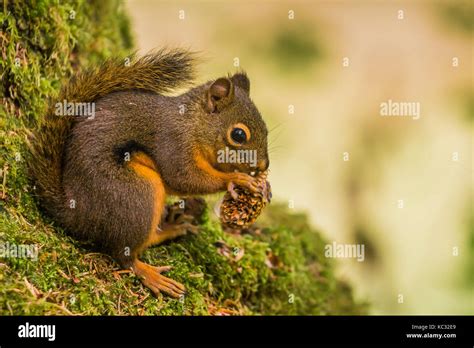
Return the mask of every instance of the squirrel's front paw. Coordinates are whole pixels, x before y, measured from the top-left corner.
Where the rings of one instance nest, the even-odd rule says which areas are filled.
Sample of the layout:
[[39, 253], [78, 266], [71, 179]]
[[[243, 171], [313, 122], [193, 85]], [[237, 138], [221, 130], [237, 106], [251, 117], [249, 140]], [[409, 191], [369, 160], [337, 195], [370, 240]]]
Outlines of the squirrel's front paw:
[[234, 199], [237, 199], [237, 194], [234, 189], [235, 184], [236, 185], [241, 186], [255, 193], [259, 192], [259, 184], [258, 179], [254, 177], [244, 173], [233, 173], [231, 178], [228, 184], [227, 189]]

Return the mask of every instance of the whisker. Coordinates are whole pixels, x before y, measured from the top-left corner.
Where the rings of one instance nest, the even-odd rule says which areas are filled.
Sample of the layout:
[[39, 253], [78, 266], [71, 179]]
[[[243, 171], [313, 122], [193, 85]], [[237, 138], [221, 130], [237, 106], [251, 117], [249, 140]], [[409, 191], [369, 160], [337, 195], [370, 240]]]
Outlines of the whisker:
[[267, 132], [270, 133], [272, 132], [284, 124], [284, 123], [288, 122], [288, 120], [284, 120], [286, 121], [283, 121], [277, 124], [272, 128]]
[[281, 129], [273, 138], [269, 140], [269, 145], [271, 145], [276, 142], [281, 135], [283, 131], [283, 129]]
[[268, 154], [272, 154], [277, 153], [276, 150], [278, 150], [282, 148], [283, 148], [283, 146], [279, 146], [277, 147], [276, 147], [268, 149]]

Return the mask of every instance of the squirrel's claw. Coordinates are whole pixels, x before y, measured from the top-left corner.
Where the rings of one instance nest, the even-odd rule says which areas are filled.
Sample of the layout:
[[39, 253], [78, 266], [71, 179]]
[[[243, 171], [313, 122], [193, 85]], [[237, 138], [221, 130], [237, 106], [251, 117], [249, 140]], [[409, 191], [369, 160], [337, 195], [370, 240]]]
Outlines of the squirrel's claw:
[[184, 285], [162, 275], [157, 273], [153, 279], [147, 283], [144, 280], [144, 284], [152, 290], [156, 295], [161, 292], [163, 292], [173, 297], [178, 298], [185, 294], [185, 290]]
[[199, 226], [194, 225], [188, 222], [184, 222], [186, 223], [182, 223], [180, 226], [187, 231], [188, 231], [194, 234], [198, 234], [199, 230]]
[[238, 199], [238, 195], [235, 190], [235, 184], [233, 182], [229, 182], [227, 186], [227, 189], [228, 191], [231, 195], [234, 200], [236, 200]]
[[161, 291], [173, 297], [178, 298], [185, 294], [185, 286], [171, 279], [161, 275], [162, 272], [165, 272], [171, 269], [171, 266], [167, 266], [157, 267], [149, 265], [137, 260], [132, 267], [132, 269], [136, 275], [140, 278], [144, 285], [150, 289], [156, 295], [160, 294]]

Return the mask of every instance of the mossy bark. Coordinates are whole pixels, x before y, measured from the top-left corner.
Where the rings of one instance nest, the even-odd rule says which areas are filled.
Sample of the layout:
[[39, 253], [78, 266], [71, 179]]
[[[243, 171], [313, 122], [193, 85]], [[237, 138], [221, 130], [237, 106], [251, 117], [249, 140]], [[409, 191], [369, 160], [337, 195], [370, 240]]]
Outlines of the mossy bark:
[[125, 56], [133, 47], [128, 20], [119, 2], [114, 0], [93, 2], [44, 0], [31, 2], [27, 7], [24, 2], [5, 1], [0, 11], [1, 24], [0, 45], [2, 57], [0, 64], [2, 102], [0, 112], [1, 131], [0, 166], [2, 181], [1, 192], [0, 241], [1, 247], [24, 245], [38, 247], [38, 258], [5, 257], [0, 260], [0, 314], [78, 314], [87, 315], [110, 314], [118, 315], [247, 314], [358, 314], [366, 312], [365, 305], [354, 302], [349, 286], [334, 276], [332, 263], [324, 256], [324, 241], [319, 233], [310, 227], [304, 214], [290, 214], [286, 208], [277, 204], [271, 205], [260, 219], [261, 233], [242, 235], [224, 234], [218, 223], [206, 217], [197, 236], [187, 236], [169, 244], [149, 249], [143, 259], [153, 264], [175, 266], [168, 275], [186, 285], [188, 292], [184, 298], [177, 300], [166, 297], [156, 298], [130, 273], [120, 272], [116, 263], [105, 255], [92, 252], [89, 246], [72, 240], [53, 222], [42, 216], [35, 203], [26, 170], [26, 161], [30, 160], [26, 148], [26, 135], [43, 115], [49, 99], [55, 96], [74, 71], [113, 55]]

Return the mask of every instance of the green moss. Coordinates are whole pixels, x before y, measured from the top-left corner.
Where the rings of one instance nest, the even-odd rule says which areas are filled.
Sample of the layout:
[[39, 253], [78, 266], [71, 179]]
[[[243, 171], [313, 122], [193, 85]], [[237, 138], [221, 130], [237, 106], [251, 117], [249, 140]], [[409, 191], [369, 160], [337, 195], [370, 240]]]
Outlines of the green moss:
[[[180, 315], [185, 314], [203, 315], [212, 314], [356, 314], [365, 312], [365, 306], [354, 304], [350, 290], [347, 286], [334, 278], [331, 265], [323, 255], [324, 242], [318, 233], [310, 229], [303, 215], [290, 215], [281, 206], [275, 205], [261, 219], [273, 221], [273, 228], [264, 228], [259, 235], [226, 235], [217, 223], [208, 219], [202, 224], [200, 234], [183, 237], [175, 242], [148, 249], [142, 258], [151, 264], [175, 266], [167, 275], [185, 284], [188, 291], [185, 297], [177, 300], [167, 297], [154, 298], [131, 273], [120, 273], [116, 264], [106, 255], [91, 252], [89, 246], [73, 240], [40, 219], [29, 221], [9, 207], [1, 216], [2, 231], [0, 237], [1, 243], [35, 245], [40, 249], [38, 261], [27, 258], [6, 258], [0, 269], [0, 314], [64, 314], [69, 313], [89, 315], [110, 314]], [[283, 227], [290, 222], [295, 221], [295, 228]], [[229, 250], [229, 255], [222, 255], [219, 250]]]
[[2, 80], [0, 86], [2, 97], [1, 112], [0, 151], [1, 188], [0, 193], [0, 245], [32, 245], [38, 248], [38, 259], [11, 257], [0, 258], [0, 314], [152, 315], [265, 314], [352, 314], [365, 312], [365, 306], [353, 302], [350, 287], [334, 277], [332, 264], [322, 256], [325, 243], [320, 234], [309, 226], [303, 214], [289, 214], [286, 208], [273, 203], [261, 218], [262, 233], [251, 235], [226, 235], [216, 222], [207, 216], [198, 235], [185, 236], [174, 242], [147, 250], [142, 258], [151, 264], [175, 266], [167, 275], [183, 283], [188, 291], [183, 299], [174, 299], [164, 296], [156, 298], [131, 273], [119, 271], [117, 264], [106, 255], [93, 252], [91, 246], [71, 239], [59, 228], [41, 214], [36, 205], [26, 171], [26, 135], [43, 115], [49, 98], [54, 98], [63, 82], [67, 81], [74, 71], [113, 55], [127, 55], [133, 44], [128, 22], [119, 2], [114, 0], [95, 2], [79, 1], [63, 2], [47, 0], [34, 2], [34, 7], [8, 1], [0, 14], [2, 25], [0, 47], [3, 58], [0, 62]]

